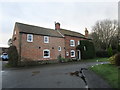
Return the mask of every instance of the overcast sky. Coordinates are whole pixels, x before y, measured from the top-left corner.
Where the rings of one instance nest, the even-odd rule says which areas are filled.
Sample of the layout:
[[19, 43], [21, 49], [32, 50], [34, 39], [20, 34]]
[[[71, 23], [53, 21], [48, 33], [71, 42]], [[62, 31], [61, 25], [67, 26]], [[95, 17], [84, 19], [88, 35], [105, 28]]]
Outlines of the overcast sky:
[[54, 22], [60, 22], [62, 28], [70, 30], [79, 32], [83, 34], [84, 34], [85, 27], [88, 28], [89, 32], [91, 32], [92, 28], [92, 26], [94, 26], [96, 21], [98, 20], [109, 19], [113, 20], [114, 19], [118, 19], [118, 0], [112, 0], [105, 2], [100, 0], [94, 1], [94, 0], [87, 2], [88, 1], [83, 2], [78, 0], [63, 1], [59, 1], [57, 2], [53, 0], [49, 1], [39, 1], [35, 0], [27, 1], [22, 0], [18, 1], [14, 0], [1, 0], [0, 3], [0, 43], [3, 44], [7, 44], [8, 39], [12, 37], [13, 30], [14, 28], [15, 22], [19, 22], [28, 24], [35, 25], [43, 27], [50, 28], [54, 29]]

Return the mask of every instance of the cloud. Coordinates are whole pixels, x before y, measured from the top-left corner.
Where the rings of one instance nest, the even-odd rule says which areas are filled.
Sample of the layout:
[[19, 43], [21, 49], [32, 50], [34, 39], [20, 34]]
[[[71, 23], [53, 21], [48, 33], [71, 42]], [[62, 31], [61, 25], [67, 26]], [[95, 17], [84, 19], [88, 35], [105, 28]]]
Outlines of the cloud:
[[[97, 20], [106, 19], [117, 19], [117, 2], [102, 3], [94, 2], [74, 2], [76, 1], [70, 2], [31, 2], [17, 2], [13, 1], [15, 2], [2, 2], [0, 5], [0, 13], [1, 11], [0, 18], [0, 38], [0, 43], [7, 43], [8, 39], [12, 36], [12, 33], [14, 28], [15, 22], [19, 22], [29, 24], [35, 25], [43, 27], [50, 28], [54, 29], [54, 22], [57, 21], [61, 23], [61, 28], [67, 29], [79, 32], [83, 34], [84, 34], [84, 30], [86, 26], [90, 32], [91, 30], [91, 26], [93, 26]], [[7, 37], [4, 37], [5, 36]]]

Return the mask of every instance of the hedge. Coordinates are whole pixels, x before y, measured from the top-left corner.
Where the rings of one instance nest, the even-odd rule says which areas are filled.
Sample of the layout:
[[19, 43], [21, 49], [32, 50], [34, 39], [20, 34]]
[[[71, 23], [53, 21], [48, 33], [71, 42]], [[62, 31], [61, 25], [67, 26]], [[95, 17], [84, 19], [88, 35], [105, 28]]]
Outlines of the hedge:
[[76, 49], [81, 51], [81, 58], [84, 59], [90, 59], [95, 57], [95, 51], [94, 44], [91, 42], [87, 40], [81, 40], [80, 43], [81, 44], [77, 46]]

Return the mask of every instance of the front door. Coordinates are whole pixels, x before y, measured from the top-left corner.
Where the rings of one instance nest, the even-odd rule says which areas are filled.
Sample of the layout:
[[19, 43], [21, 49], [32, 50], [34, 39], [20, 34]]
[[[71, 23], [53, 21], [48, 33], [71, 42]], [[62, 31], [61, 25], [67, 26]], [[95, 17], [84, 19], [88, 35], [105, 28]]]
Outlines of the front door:
[[81, 60], [81, 54], [80, 50], [77, 50], [77, 59], [80, 60]]

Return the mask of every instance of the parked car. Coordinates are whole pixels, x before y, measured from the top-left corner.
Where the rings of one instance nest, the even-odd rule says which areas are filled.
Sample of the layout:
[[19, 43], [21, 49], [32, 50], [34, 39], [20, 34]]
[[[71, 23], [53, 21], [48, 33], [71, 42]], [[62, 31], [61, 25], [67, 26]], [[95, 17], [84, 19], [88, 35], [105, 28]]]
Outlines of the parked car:
[[2, 61], [8, 61], [8, 54], [7, 53], [4, 53], [1, 55]]

